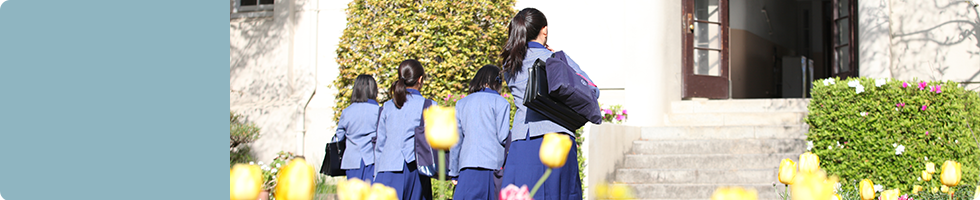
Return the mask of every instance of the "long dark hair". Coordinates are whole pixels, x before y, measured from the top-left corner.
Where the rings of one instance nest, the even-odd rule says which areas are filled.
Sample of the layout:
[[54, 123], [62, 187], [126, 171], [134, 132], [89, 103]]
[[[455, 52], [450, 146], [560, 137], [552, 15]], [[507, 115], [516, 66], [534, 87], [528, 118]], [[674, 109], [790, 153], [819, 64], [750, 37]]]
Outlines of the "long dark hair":
[[362, 74], [357, 77], [354, 82], [352, 89], [351, 102], [366, 102], [369, 100], [377, 100], [378, 89], [376, 81], [371, 75]]
[[501, 64], [504, 72], [508, 74], [515, 74], [519, 72], [527, 51], [527, 43], [532, 40], [536, 39], [543, 27], [547, 26], [547, 20], [543, 13], [534, 8], [525, 8], [516, 14], [508, 26], [508, 38], [501, 54], [502, 60]]
[[392, 93], [392, 98], [394, 101], [395, 106], [399, 109], [403, 106], [406, 100], [407, 96], [406, 97], [407, 91], [406, 87], [410, 87], [421, 84], [418, 79], [424, 75], [424, 70], [420, 62], [414, 59], [409, 59], [400, 63], [398, 70], [398, 80], [393, 84], [391, 89]]
[[494, 65], [486, 65], [481, 68], [478, 71], [469, 83], [468, 93], [474, 93], [479, 91], [486, 87], [499, 92], [501, 88], [501, 80], [499, 77], [500, 72], [500, 68]]

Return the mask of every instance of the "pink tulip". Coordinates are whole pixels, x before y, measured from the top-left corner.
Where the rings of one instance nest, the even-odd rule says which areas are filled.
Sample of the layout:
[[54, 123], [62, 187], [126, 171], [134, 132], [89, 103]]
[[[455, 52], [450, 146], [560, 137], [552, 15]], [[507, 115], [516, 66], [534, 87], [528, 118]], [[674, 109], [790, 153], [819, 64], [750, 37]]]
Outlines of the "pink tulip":
[[530, 196], [527, 186], [525, 185], [519, 188], [516, 186], [512, 184], [510, 184], [501, 190], [499, 198], [501, 200], [529, 200], [533, 199]]

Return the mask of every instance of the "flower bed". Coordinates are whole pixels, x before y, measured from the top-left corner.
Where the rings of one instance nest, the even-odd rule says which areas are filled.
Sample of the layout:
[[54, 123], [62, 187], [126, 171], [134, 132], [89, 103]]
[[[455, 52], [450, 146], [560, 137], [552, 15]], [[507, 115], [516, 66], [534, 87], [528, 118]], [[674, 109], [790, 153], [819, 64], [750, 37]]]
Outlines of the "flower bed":
[[960, 190], [972, 191], [977, 185], [980, 162], [980, 151], [975, 133], [980, 132], [980, 99], [977, 92], [966, 90], [954, 82], [905, 81], [864, 78], [853, 78], [848, 80], [833, 79], [817, 80], [814, 84], [806, 122], [811, 126], [807, 135], [809, 142], [808, 150], [820, 156], [822, 166], [828, 173], [840, 176], [844, 188], [854, 188], [859, 180], [868, 179], [886, 189], [898, 189], [904, 193], [912, 191], [916, 186], [929, 189], [940, 186], [939, 177], [929, 180], [923, 180], [926, 163], [942, 163], [948, 159], [962, 163], [962, 182]]

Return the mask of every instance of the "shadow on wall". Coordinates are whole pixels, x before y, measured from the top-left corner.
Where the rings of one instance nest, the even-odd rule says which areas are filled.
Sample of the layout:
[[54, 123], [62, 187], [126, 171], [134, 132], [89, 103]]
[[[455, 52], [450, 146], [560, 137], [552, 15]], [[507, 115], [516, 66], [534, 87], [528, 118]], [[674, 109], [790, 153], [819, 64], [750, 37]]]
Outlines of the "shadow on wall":
[[[908, 80], [914, 78], [930, 80], [951, 80], [959, 82], [980, 82], [980, 25], [980, 15], [977, 7], [966, 1], [957, 0], [924, 1], [902, 0], [892, 0], [891, 5], [891, 65], [892, 77]], [[866, 24], [877, 25], [875, 19], [861, 19], [862, 26]], [[871, 53], [875, 50], [861, 49], [862, 54]], [[876, 31], [886, 31], [888, 27], [870, 29]]]

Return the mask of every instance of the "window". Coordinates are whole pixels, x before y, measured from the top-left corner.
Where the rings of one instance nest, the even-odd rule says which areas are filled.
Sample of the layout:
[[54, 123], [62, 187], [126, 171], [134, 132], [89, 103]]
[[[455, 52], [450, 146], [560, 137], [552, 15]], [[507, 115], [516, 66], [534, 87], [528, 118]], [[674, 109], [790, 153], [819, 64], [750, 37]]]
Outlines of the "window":
[[833, 65], [832, 69], [833, 76], [842, 77], [840, 78], [857, 76], [857, 68], [855, 60], [855, 39], [854, 30], [855, 24], [853, 19], [854, 11], [854, 1], [850, 0], [834, 0], [833, 13], [834, 18], [832, 23], [833, 29]]
[[246, 12], [257, 11], [272, 11], [274, 7], [274, 0], [234, 0], [234, 3], [232, 13]]

